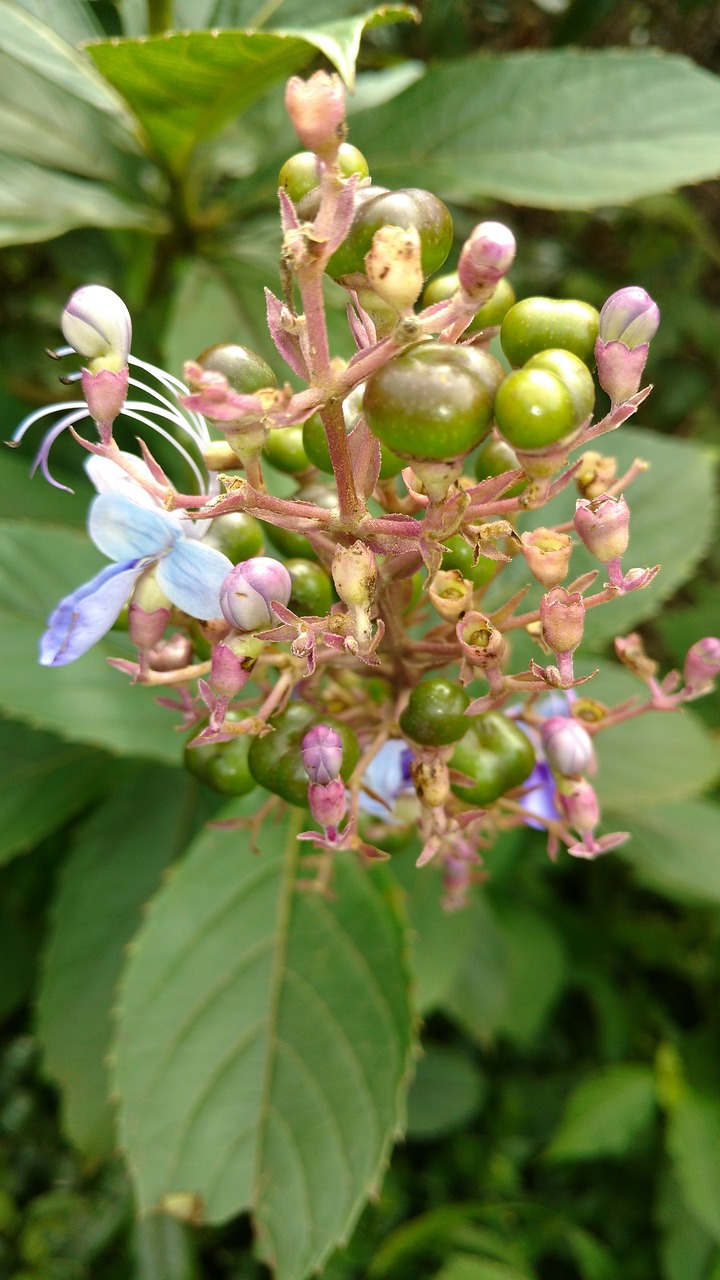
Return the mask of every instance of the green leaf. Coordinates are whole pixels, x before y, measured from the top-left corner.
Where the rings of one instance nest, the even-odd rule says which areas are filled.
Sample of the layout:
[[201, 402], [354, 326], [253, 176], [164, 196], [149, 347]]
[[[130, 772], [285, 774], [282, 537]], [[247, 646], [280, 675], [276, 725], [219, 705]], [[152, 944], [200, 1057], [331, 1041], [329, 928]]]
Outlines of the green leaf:
[[656, 1106], [654, 1075], [651, 1068], [640, 1064], [625, 1063], [611, 1066], [584, 1080], [569, 1097], [562, 1120], [545, 1154], [548, 1160], [577, 1160], [624, 1155], [632, 1148], [639, 1136], [651, 1124]]
[[655, 1216], [660, 1232], [659, 1250], [663, 1280], [707, 1280], [709, 1257], [716, 1253], [712, 1239], [689, 1209], [682, 1195], [675, 1176], [668, 1170], [661, 1179], [655, 1209]]
[[18, 519], [48, 523], [65, 524], [85, 529], [87, 508], [91, 499], [95, 496], [95, 491], [83, 474], [75, 475], [53, 465], [53, 475], [61, 483], [75, 490], [71, 495], [46, 484], [39, 474], [32, 483], [29, 476], [30, 462], [26, 456], [4, 449], [0, 454], [0, 509], [5, 520]]
[[18, 723], [0, 722], [0, 863], [31, 847], [50, 833], [58, 829], [92, 800], [107, 781], [109, 759], [90, 748], [66, 743], [48, 734], [38, 732]]
[[400, 1122], [412, 1040], [403, 926], [382, 867], [369, 873], [352, 858], [338, 857], [333, 899], [295, 889], [299, 843], [292, 837], [283, 853], [284, 828], [265, 827], [262, 855], [251, 854], [246, 834], [217, 828], [201, 837], [156, 898], [132, 949], [121, 992], [115, 1080], [120, 1097], [121, 1139], [128, 1156], [142, 1210], [164, 1203], [211, 1222], [223, 1221], [246, 1207], [253, 1212], [262, 1254], [282, 1280], [299, 1280], [321, 1266], [334, 1246], [347, 1237], [368, 1195], [375, 1189]]
[[505, 943], [507, 964], [507, 999], [498, 1018], [497, 1029], [521, 1046], [531, 1046], [538, 1036], [560, 994], [567, 977], [567, 968], [563, 945], [557, 930], [537, 912], [521, 907], [505, 907], [497, 914]]
[[72, 46], [102, 34], [102, 28], [95, 18], [90, 5], [84, 0], [17, 0], [17, 5], [38, 21], [53, 30], [55, 34]]
[[682, 1194], [690, 1210], [715, 1241], [720, 1243], [720, 1101], [689, 1089], [670, 1115], [667, 1130], [667, 1147]]
[[483, 1077], [470, 1056], [465, 1052], [431, 1044], [417, 1064], [415, 1077], [408, 1096], [408, 1114], [407, 1135], [410, 1139], [425, 1140], [453, 1132], [468, 1122], [480, 1108], [485, 1090]]
[[434, 867], [418, 872], [414, 862], [421, 849], [419, 843], [414, 852], [403, 850], [400, 856], [392, 859], [391, 870], [405, 891], [405, 905], [411, 928], [411, 957], [414, 1001], [418, 1012], [424, 1016], [442, 1006], [444, 997], [472, 950], [477, 930], [477, 915], [473, 907], [453, 914], [445, 911], [441, 905], [442, 891], [441, 879]]
[[122, 94], [147, 134], [155, 152], [176, 175], [184, 172], [192, 151], [267, 92], [275, 83], [300, 70], [319, 50], [325, 53], [350, 84], [354, 73], [354, 57], [364, 28], [383, 22], [393, 22], [413, 15], [406, 6], [385, 6], [353, 19], [329, 24], [324, 28], [287, 32], [199, 31], [133, 40], [118, 40], [89, 45], [87, 50], [104, 77]]
[[172, 713], [158, 706], [152, 689], [133, 685], [106, 664], [107, 656], [127, 653], [126, 640], [113, 633], [77, 662], [61, 668], [40, 667], [37, 662], [38, 642], [48, 616], [61, 597], [88, 580], [106, 563], [84, 534], [51, 526], [32, 526], [19, 522], [0, 522], [0, 707], [8, 716], [28, 721], [69, 741], [90, 743], [115, 753], [148, 757], [177, 762], [181, 747]]
[[619, 856], [630, 863], [641, 882], [673, 898], [692, 903], [720, 903], [720, 858], [718, 854], [718, 831], [720, 827], [720, 809], [715, 803], [687, 801], [679, 804], [660, 805], [640, 811], [624, 810], [610, 811], [603, 816], [610, 828], [630, 831], [632, 839], [618, 851]]
[[484, 895], [475, 894], [466, 910], [472, 921], [473, 941], [451, 986], [443, 998], [442, 1007], [475, 1040], [483, 1046], [492, 1040], [501, 1022], [509, 999], [509, 961], [505, 937]]
[[199, 1280], [198, 1271], [195, 1265], [193, 1243], [191, 1231], [187, 1226], [166, 1214], [153, 1214], [137, 1220], [134, 1225], [133, 1240], [136, 1268], [132, 1280]]
[[606, 206], [715, 176], [720, 168], [720, 84], [717, 78], [682, 57], [622, 50], [582, 52], [576, 50], [477, 56], [435, 67], [375, 116], [365, 114], [354, 122], [352, 140], [368, 158], [373, 180], [395, 188], [415, 185], [431, 189], [444, 198], [467, 203], [489, 195], [518, 204], [573, 209]]
[[116, 789], [82, 828], [63, 871], [54, 909], [39, 995], [38, 1032], [43, 1045], [46, 1071], [61, 1087], [65, 1129], [86, 1156], [97, 1161], [111, 1154], [116, 1143], [110, 1102], [107, 1057], [112, 1033], [111, 1012], [127, 946], [138, 927], [145, 902], [156, 889], [166, 868], [185, 847], [209, 806], [194, 780], [180, 770], [146, 767], [126, 773]]
[[516, 1267], [502, 1262], [463, 1253], [452, 1254], [440, 1272], [436, 1273], [436, 1280], [532, 1280], [534, 1271], [520, 1271]]

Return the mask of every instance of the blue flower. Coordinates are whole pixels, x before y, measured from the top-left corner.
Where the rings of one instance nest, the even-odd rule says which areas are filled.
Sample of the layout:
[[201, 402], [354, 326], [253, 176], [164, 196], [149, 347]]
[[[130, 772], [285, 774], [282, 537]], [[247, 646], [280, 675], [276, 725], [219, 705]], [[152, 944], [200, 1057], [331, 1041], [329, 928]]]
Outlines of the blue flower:
[[219, 551], [202, 543], [190, 522], [161, 509], [153, 510], [132, 500], [122, 492], [102, 492], [91, 504], [88, 521], [89, 533], [94, 543], [107, 557], [115, 562], [61, 601], [52, 614], [40, 643], [40, 664], [47, 666], [62, 666], [74, 661], [88, 651], [113, 625], [141, 575], [154, 564], [157, 584], [173, 605], [193, 617], [205, 620], [223, 617], [219, 602], [222, 583], [233, 566], [230, 560]]
[[382, 803], [362, 790], [360, 794], [360, 809], [394, 825], [398, 820], [392, 816], [392, 811], [397, 801], [404, 795], [415, 795], [410, 773], [410, 766], [413, 756], [405, 741], [401, 739], [390, 739], [380, 749], [368, 766], [363, 777], [363, 782], [386, 803]]

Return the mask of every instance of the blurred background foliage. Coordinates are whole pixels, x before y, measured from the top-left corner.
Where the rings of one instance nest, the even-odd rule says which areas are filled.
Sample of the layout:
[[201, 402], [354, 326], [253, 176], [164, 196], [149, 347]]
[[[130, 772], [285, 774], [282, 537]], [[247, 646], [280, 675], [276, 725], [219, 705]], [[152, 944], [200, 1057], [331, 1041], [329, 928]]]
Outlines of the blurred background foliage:
[[[459, 243], [480, 215], [508, 221], [521, 245], [513, 280], [517, 292], [583, 297], [597, 305], [624, 283], [642, 284], [659, 303], [663, 321], [647, 369], [655, 388], [638, 429], [693, 443], [693, 465], [708, 478], [717, 461], [720, 415], [720, 191], [712, 177], [720, 168], [720, 12], [714, 0], [424, 0], [421, 21], [364, 21], [365, 4], [316, 0], [312, 24], [336, 24], [319, 44], [311, 35], [279, 36], [308, 25], [308, 5], [297, 0], [148, 0], [0, 0], [0, 409], [5, 436], [25, 412], [58, 397], [57, 369], [41, 352], [58, 341], [57, 318], [71, 290], [90, 280], [121, 292], [135, 317], [135, 351], [180, 373], [182, 362], [215, 341], [244, 341], [278, 363], [263, 331], [262, 285], [275, 286], [279, 235], [274, 214], [276, 171], [295, 145], [281, 108], [285, 75], [325, 64], [319, 49], [348, 65], [362, 33], [350, 135], [388, 185], [426, 185], [450, 203]], [[367, 1208], [351, 1243], [326, 1268], [330, 1280], [405, 1280], [420, 1274], [458, 1280], [720, 1280], [720, 885], [717, 798], [719, 699], [713, 695], [675, 729], [669, 720], [608, 753], [605, 804], [625, 824], [635, 789], [641, 796], [627, 853], [592, 866], [549, 866], [539, 835], [507, 836], [492, 854], [487, 888], [465, 915], [446, 920], [437, 909], [437, 883], [413, 873], [411, 852], [394, 860], [416, 934], [415, 975], [426, 1049], [410, 1094], [408, 1139], [396, 1152], [378, 1200]], [[151, 706], [119, 712], [115, 685], [108, 695], [103, 658], [56, 694], [34, 683], [34, 637], [67, 563], [68, 588], [82, 579], [75, 529], [84, 522], [87, 495], [76, 446], [60, 439], [55, 462], [77, 491], [75, 500], [25, 479], [33, 443], [1, 458], [3, 708], [10, 714], [1, 731], [0, 848], [0, 1278], [32, 1280], [261, 1280], [247, 1219], [194, 1231], [166, 1216], [136, 1221], [130, 1184], [119, 1160], [95, 1160], [71, 1147], [73, 1088], [62, 1121], [54, 1081], [63, 1080], [63, 1037], [47, 1012], [70, 920], [58, 913], [92, 844], [92, 822], [111, 827], [118, 787], [162, 794], [170, 764], [133, 764], [132, 755], [173, 756], [166, 724]], [[679, 547], [697, 538], [681, 587], [643, 625], [648, 649], [667, 669], [703, 634], [720, 634], [720, 559], [707, 510], [669, 528]], [[560, 92], [576, 73], [599, 130], [589, 175], [580, 157], [552, 150], [581, 104]], [[443, 103], [451, 81], [465, 94], [480, 168], [443, 151]], [[253, 81], [251, 48], [232, 36], [208, 59], [212, 29], [247, 26], [267, 36], [262, 75]], [[182, 44], [118, 46], [111, 39], [169, 30], [194, 32]], [[512, 131], [534, 104], [541, 137], [528, 160]], [[477, 51], [490, 58], [473, 107], [464, 78]], [[183, 840], [208, 816], [209, 802], [192, 793]], [[663, 521], [673, 522], [673, 454], [667, 456]], [[340, 294], [330, 289], [336, 349], [343, 350]], [[639, 60], [624, 90], [617, 47]], [[504, 114], [483, 114], [482, 92], [501, 94]], [[8, 563], [22, 566], [23, 593], [6, 583]], [[594, 91], [583, 78], [589, 57], [600, 57]], [[654, 130], [661, 139], [651, 165], [646, 162]], [[217, 85], [235, 89], [218, 102]]]

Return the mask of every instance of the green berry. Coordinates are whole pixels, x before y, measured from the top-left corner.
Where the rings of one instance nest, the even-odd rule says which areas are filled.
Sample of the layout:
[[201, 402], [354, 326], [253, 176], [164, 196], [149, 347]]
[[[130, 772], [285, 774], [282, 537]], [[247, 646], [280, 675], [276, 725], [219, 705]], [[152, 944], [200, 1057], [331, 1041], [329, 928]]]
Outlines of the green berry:
[[556, 348], [550, 348], [535, 355], [526, 362], [525, 369], [536, 368], [546, 370], [556, 375], [569, 391], [574, 404], [577, 423], [581, 422], [593, 413], [595, 401], [595, 384], [592, 376], [583, 360], [571, 352]]
[[[194, 747], [186, 745], [184, 753], [184, 762], [189, 771], [212, 789], [224, 795], [241, 796], [251, 792], [257, 784], [249, 769], [248, 760], [251, 739], [246, 735], [239, 735], [226, 742], [216, 743], [204, 743]], [[236, 721], [240, 717], [235, 713], [228, 713], [227, 719]], [[193, 737], [208, 721], [193, 730]]]
[[450, 767], [468, 776], [472, 781], [472, 785], [451, 784], [454, 794], [469, 804], [481, 806], [489, 805], [506, 793], [526, 781], [535, 766], [535, 753], [531, 742], [513, 720], [499, 712], [490, 711], [472, 719], [470, 728], [456, 746], [450, 761]]
[[497, 361], [487, 353], [446, 343], [422, 342], [400, 353], [367, 380], [364, 397], [364, 411], [369, 428], [378, 439], [401, 458], [414, 459], [447, 460], [463, 456], [476, 446], [490, 430], [495, 392], [502, 374]]
[[465, 734], [469, 722], [464, 713], [469, 704], [469, 698], [463, 689], [448, 679], [434, 678], [422, 681], [412, 689], [408, 704], [400, 717], [400, 726], [403, 733], [414, 742], [424, 746], [442, 746], [457, 741]]
[[262, 553], [264, 547], [263, 528], [259, 521], [246, 512], [231, 512], [215, 518], [211, 523], [210, 529], [205, 538], [205, 542], [223, 552], [235, 565]]
[[520, 301], [510, 308], [502, 322], [500, 337], [503, 350], [512, 366], [522, 366], [534, 355], [549, 348], [558, 348], [572, 352], [589, 365], [594, 364], [594, 346], [598, 332], [599, 314], [593, 306], [578, 300], [559, 300], [542, 297], [531, 297]]
[[[509, 281], [504, 276], [498, 283], [491, 297], [479, 308], [465, 331], [466, 335], [474, 334], [488, 328], [500, 325], [515, 300], [514, 291]], [[459, 282], [457, 273], [450, 273], [435, 278], [428, 283], [423, 294], [423, 308], [450, 298], [458, 290]]]
[[[293, 154], [283, 165], [278, 176], [278, 186], [285, 190], [293, 202], [297, 203], [319, 186], [319, 179], [317, 158], [313, 152], [306, 151]], [[368, 163], [359, 149], [348, 143], [344, 143], [339, 147], [337, 159], [341, 175], [346, 178], [354, 174], [361, 178], [368, 178]]]
[[[508, 471], [517, 469], [520, 465], [515, 453], [507, 442], [492, 435], [482, 446], [475, 460], [474, 477], [480, 481], [484, 479], [501, 475]], [[503, 498], [518, 496], [527, 486], [527, 480], [520, 480], [502, 495]]]
[[315, 710], [303, 702], [292, 702], [286, 709], [269, 722], [273, 732], [263, 737], [255, 737], [251, 744], [248, 758], [250, 770], [257, 783], [294, 805], [305, 807], [307, 803], [308, 776], [302, 761], [301, 746], [303, 737], [313, 724], [322, 723], [337, 731], [342, 739], [343, 751], [342, 778], [347, 781], [359, 758], [359, 747], [356, 737], [346, 724], [326, 715], [319, 716]]
[[428, 191], [414, 188], [389, 191], [368, 188], [359, 193], [353, 222], [346, 238], [331, 258], [326, 269], [334, 279], [365, 272], [364, 260], [371, 247], [374, 234], [383, 226], [392, 225], [406, 229], [414, 226], [420, 234], [422, 271], [425, 276], [431, 275], [442, 265], [452, 245], [453, 227], [450, 213], [442, 201]]
[[197, 358], [197, 362], [203, 369], [222, 373], [227, 378], [230, 388], [238, 394], [254, 394], [257, 390], [277, 386], [277, 380], [272, 369], [262, 357], [248, 348], [238, 344], [217, 344], [205, 350]]
[[519, 450], [542, 449], [568, 436], [579, 423], [570, 392], [557, 376], [543, 369], [523, 369], [510, 373], [499, 388], [495, 400], [495, 418], [498, 428], [509, 443]]
[[462, 577], [470, 581], [475, 589], [485, 586], [495, 575], [499, 566], [499, 562], [482, 555], [478, 559], [477, 563], [473, 564], [474, 549], [459, 535], [454, 535], [445, 541], [445, 550], [442, 561], [442, 570], [456, 570], [461, 573]]
[[324, 616], [330, 611], [334, 598], [332, 583], [328, 574], [318, 563], [304, 559], [290, 559], [285, 561], [285, 566], [291, 578], [292, 588], [288, 606], [292, 611], [300, 615]]
[[263, 450], [264, 456], [270, 464], [283, 473], [296, 474], [307, 470], [310, 465], [310, 460], [304, 448], [303, 441], [303, 426], [292, 426], [285, 428], [276, 428], [269, 431]]

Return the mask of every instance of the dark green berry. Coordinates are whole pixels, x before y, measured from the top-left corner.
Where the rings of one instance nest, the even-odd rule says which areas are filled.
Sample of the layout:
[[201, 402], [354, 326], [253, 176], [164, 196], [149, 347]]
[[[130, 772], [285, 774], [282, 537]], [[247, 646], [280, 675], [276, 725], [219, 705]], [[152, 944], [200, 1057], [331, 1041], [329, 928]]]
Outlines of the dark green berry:
[[469, 722], [464, 714], [469, 704], [469, 697], [461, 687], [448, 679], [434, 678], [422, 681], [412, 689], [407, 706], [400, 717], [400, 726], [403, 733], [414, 742], [424, 746], [442, 746], [457, 741], [465, 734]]
[[287, 709], [268, 722], [273, 731], [265, 736], [253, 738], [248, 759], [250, 770], [257, 783], [292, 804], [302, 808], [307, 805], [308, 776], [303, 764], [301, 751], [302, 739], [313, 724], [322, 723], [337, 731], [342, 739], [343, 749], [342, 778], [347, 781], [359, 758], [359, 746], [353, 732], [345, 723], [325, 715], [321, 715], [307, 704], [299, 701], [290, 703]]

